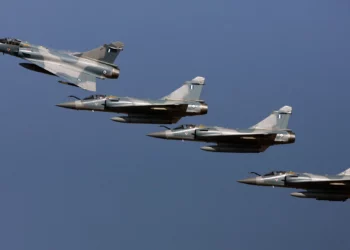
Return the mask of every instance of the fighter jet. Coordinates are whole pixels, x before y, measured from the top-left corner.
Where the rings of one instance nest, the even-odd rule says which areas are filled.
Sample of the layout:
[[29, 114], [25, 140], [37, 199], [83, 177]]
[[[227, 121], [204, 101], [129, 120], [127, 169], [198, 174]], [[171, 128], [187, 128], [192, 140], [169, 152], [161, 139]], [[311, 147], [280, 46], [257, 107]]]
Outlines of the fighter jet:
[[318, 200], [339, 201], [346, 201], [350, 196], [350, 169], [348, 169], [336, 175], [318, 175], [307, 173], [299, 173], [284, 171], [274, 171], [264, 175], [260, 175], [254, 172], [251, 172], [259, 176], [237, 181], [246, 184], [262, 186], [268, 186], [290, 188], [302, 189], [306, 191], [292, 192], [291, 196], [302, 198], [310, 198]]
[[273, 145], [295, 143], [295, 135], [291, 130], [287, 129], [289, 118], [292, 112], [292, 108], [288, 106], [284, 106], [279, 110], [274, 112], [269, 116], [255, 125], [247, 129], [230, 129], [216, 126], [212, 127], [201, 125], [191, 125], [193, 124], [182, 125], [173, 129], [168, 128], [168, 130], [148, 134], [148, 136], [164, 139], [175, 140], [182, 140], [217, 143], [215, 145], [204, 146], [200, 148], [205, 151], [216, 152], [247, 153], [255, 153], [264, 152], [269, 147]]
[[80, 52], [75, 53], [71, 52], [59, 51], [43, 47], [30, 44], [17, 39], [5, 38], [0, 40], [0, 52], [24, 59], [31, 63], [20, 63], [21, 66], [27, 69], [38, 72], [57, 76], [65, 80], [58, 83], [60, 83], [82, 88], [83, 89], [91, 91], [96, 91], [96, 78], [104, 79], [107, 78], [118, 78], [120, 71], [118, 66], [114, 64], [115, 59], [123, 49], [124, 46], [122, 42], [116, 42], [110, 43], [89, 51], [80, 53]]
[[206, 78], [198, 76], [190, 81], [186, 81], [182, 86], [163, 98], [157, 100], [141, 99], [130, 97], [122, 97], [102, 95], [92, 95], [81, 100], [77, 96], [75, 101], [67, 102], [59, 104], [57, 106], [71, 109], [80, 110], [101, 111], [127, 114], [127, 116], [115, 117], [111, 118], [113, 121], [125, 123], [137, 123], [160, 124], [170, 124], [175, 123], [183, 117], [188, 116], [202, 115], [207, 113], [208, 109], [208, 105], [204, 101], [200, 99], [201, 92]]

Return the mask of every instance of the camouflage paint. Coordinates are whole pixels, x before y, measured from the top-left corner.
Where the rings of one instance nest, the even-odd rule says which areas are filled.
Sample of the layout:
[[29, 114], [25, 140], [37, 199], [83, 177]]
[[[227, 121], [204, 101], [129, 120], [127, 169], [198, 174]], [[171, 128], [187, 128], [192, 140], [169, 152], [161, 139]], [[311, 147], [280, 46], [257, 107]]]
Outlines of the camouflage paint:
[[119, 77], [120, 71], [117, 65], [112, 64], [115, 59], [123, 48], [123, 43], [119, 42], [112, 43], [84, 53], [75, 53], [59, 51], [23, 42], [17, 39], [0, 39], [0, 52], [4, 53], [24, 59], [32, 63], [32, 65], [28, 64], [19, 64], [28, 69], [43, 73], [55, 75], [66, 80], [58, 82], [78, 87], [91, 91], [96, 91], [96, 78], [104, 79], [108, 78], [115, 79]]

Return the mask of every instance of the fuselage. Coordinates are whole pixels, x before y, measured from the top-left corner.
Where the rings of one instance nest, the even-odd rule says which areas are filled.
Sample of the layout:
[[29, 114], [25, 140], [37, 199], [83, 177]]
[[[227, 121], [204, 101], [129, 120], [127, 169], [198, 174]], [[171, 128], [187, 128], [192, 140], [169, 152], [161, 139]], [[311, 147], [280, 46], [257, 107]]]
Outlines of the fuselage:
[[174, 123], [182, 117], [187, 116], [202, 115], [207, 113], [208, 107], [205, 103], [193, 101], [176, 101], [159, 99], [157, 100], [135, 98], [133, 97], [122, 97], [102, 95], [93, 95], [83, 99], [59, 104], [56, 106], [78, 110], [85, 110], [107, 112], [126, 114], [129, 116], [125, 117], [116, 117], [112, 118], [113, 121], [131, 123], [144, 123], [167, 124]]
[[[0, 40], [0, 52], [1, 52], [24, 59], [29, 61], [45, 69], [45, 62], [48, 67], [52, 68], [59, 73], [60, 69], [65, 72], [68, 71], [72, 72], [72, 75], [79, 75], [80, 72], [84, 72], [95, 76], [101, 79], [110, 78], [118, 78], [119, 74], [119, 68], [115, 65], [111, 65], [97, 61], [93, 59], [80, 57], [74, 55], [74, 53], [59, 51], [51, 49], [46, 48], [42, 46], [30, 45], [32, 44], [21, 42], [13, 42], [13, 44], [10, 42], [5, 43], [3, 40]], [[40, 71], [35, 69], [35, 67], [31, 68], [27, 66], [26, 68], [36, 71]]]
[[273, 172], [260, 176], [239, 180], [238, 182], [251, 185], [279, 187], [301, 189], [306, 191], [302, 191], [291, 193], [292, 196], [300, 198], [311, 198], [319, 200], [339, 201], [343, 201], [347, 200], [350, 196], [350, 184], [349, 186], [350, 179], [350, 175], [318, 175], [306, 173], [297, 173], [289, 171], [273, 171]]
[[[266, 130], [256, 129], [232, 129], [214, 126], [215, 127], [209, 127], [201, 125], [197, 125], [185, 124], [187, 125], [182, 125], [173, 129], [166, 130], [161, 132], [156, 132], [160, 135], [163, 134], [163, 137], [158, 136], [158, 138], [168, 139], [173, 140], [183, 140], [203, 142], [214, 142], [223, 144], [227, 144], [234, 145], [232, 144], [254, 145], [269, 144], [267, 145], [284, 144], [293, 143], [295, 140], [295, 135], [290, 131], [281, 130], [281, 131]], [[261, 136], [267, 134], [269, 136]]]

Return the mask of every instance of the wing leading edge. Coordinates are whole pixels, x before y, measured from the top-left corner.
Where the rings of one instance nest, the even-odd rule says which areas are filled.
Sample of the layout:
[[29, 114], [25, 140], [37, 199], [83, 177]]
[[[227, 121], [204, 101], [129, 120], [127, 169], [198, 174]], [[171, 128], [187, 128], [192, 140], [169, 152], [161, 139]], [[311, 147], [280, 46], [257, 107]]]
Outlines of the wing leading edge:
[[31, 62], [36, 65], [57, 76], [67, 81], [59, 81], [60, 83], [78, 87], [90, 91], [96, 91], [96, 76], [75, 70], [74, 69], [69, 67], [65, 67], [59, 64], [50, 62], [44, 62], [40, 61], [40, 62], [32, 60], [28, 60]]

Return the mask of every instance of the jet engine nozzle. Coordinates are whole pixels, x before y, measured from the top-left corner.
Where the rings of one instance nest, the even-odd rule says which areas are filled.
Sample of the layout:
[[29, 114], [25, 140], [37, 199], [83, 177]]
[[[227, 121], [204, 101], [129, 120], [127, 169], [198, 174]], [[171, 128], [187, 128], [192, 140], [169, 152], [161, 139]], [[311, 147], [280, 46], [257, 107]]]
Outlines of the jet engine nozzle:
[[295, 133], [291, 132], [289, 132], [289, 137], [288, 142], [290, 143], [294, 143], [296, 139], [296, 137]]
[[120, 75], [120, 71], [117, 69], [113, 68], [111, 74], [111, 78], [117, 79], [119, 76]]
[[291, 131], [281, 131], [277, 133], [275, 140], [276, 143], [281, 144], [287, 144], [294, 143], [296, 138], [295, 133], [294, 133]]
[[206, 104], [200, 104], [200, 114], [207, 114], [208, 112], [208, 105]]

